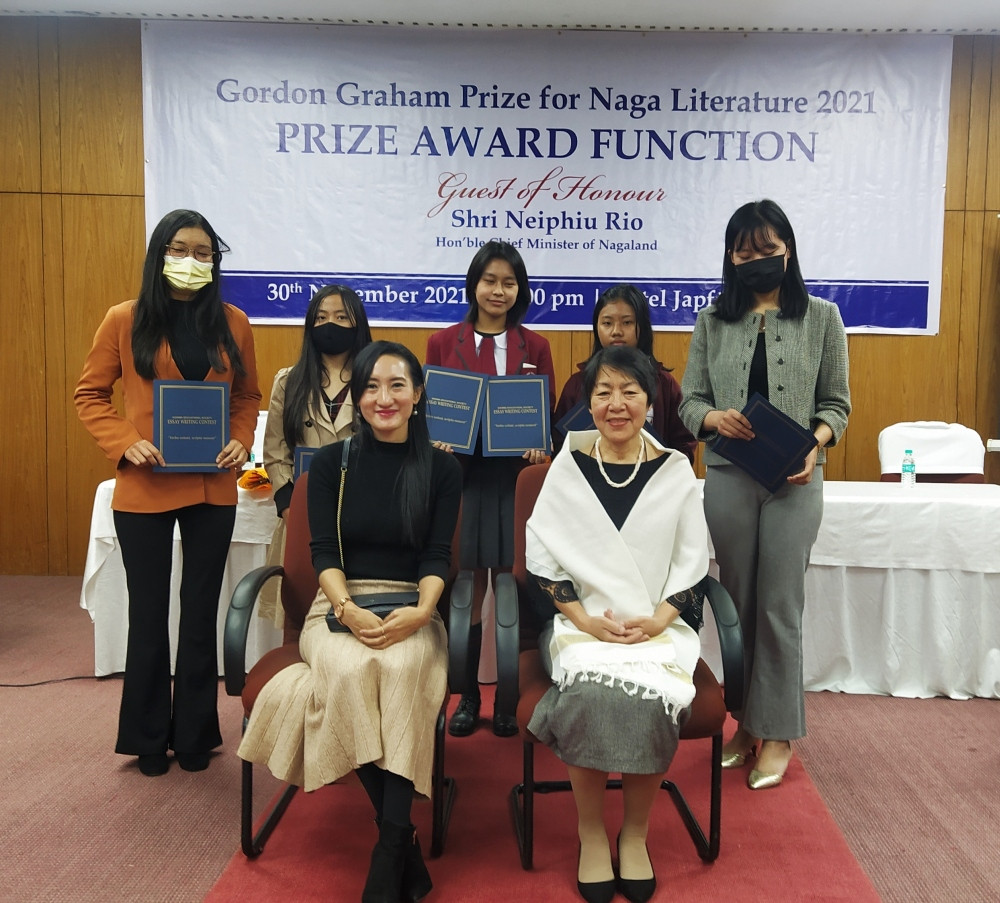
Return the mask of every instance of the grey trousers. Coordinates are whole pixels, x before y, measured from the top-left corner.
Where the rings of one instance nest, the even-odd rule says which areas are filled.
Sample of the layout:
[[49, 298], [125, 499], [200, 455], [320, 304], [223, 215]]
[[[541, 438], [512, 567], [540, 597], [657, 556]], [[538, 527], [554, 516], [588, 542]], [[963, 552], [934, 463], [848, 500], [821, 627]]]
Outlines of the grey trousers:
[[823, 514], [823, 467], [816, 466], [811, 482], [804, 486], [786, 485], [772, 494], [734, 465], [714, 465], [707, 468], [704, 496], [706, 518], [715, 548], [721, 581], [733, 598], [741, 621], [745, 659], [744, 703], [736, 717], [747, 732], [761, 739], [791, 740], [806, 736], [802, 658], [802, 624], [805, 572]]

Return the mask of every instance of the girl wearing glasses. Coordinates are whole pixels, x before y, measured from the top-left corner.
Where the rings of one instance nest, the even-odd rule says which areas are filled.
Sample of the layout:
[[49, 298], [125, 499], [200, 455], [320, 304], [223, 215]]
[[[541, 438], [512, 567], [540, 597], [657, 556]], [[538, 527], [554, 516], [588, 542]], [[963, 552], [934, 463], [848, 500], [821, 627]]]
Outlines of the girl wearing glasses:
[[[206, 769], [212, 749], [222, 744], [217, 712], [217, 607], [236, 511], [236, 474], [248, 458], [260, 401], [252, 333], [245, 313], [223, 302], [219, 293], [219, 262], [225, 245], [202, 214], [182, 209], [167, 214], [151, 232], [138, 298], [112, 307], [99, 327], [74, 394], [79, 417], [117, 469], [112, 508], [129, 591], [129, 631], [116, 752], [137, 757], [141, 773], [163, 775], [169, 768], [168, 748], [185, 771]], [[159, 472], [153, 466], [167, 463], [153, 441], [153, 382], [156, 378], [230, 384], [229, 441], [216, 455], [217, 473]], [[180, 585], [180, 620], [172, 694], [168, 629], [174, 524], [179, 525], [184, 561]], [[123, 414], [112, 403], [113, 385], [121, 380]]]

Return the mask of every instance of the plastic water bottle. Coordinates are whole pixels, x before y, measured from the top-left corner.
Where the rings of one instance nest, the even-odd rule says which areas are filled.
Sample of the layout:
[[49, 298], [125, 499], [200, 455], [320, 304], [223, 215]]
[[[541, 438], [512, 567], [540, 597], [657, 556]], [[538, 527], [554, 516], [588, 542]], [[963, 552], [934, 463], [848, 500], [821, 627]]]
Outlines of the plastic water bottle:
[[901, 483], [903, 487], [909, 488], [914, 486], [916, 482], [916, 468], [915, 461], [912, 450], [908, 449], [904, 451], [901, 469]]

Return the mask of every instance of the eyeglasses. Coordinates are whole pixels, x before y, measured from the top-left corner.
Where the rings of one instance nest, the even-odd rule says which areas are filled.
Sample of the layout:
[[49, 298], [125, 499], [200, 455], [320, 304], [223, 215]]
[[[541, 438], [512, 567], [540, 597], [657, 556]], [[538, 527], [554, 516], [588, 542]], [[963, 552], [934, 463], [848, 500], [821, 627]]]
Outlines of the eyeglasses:
[[192, 255], [197, 261], [205, 263], [212, 261], [215, 257], [215, 253], [211, 248], [201, 247], [191, 249], [181, 245], [169, 244], [165, 246], [166, 253], [171, 257], [181, 259]]

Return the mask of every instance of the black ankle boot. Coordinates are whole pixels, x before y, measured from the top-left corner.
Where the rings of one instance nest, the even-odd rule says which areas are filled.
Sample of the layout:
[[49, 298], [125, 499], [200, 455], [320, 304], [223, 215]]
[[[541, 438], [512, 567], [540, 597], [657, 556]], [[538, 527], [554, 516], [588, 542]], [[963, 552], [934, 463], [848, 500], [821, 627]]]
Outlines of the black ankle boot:
[[406, 845], [402, 876], [401, 898], [402, 903], [416, 903], [429, 893], [433, 886], [431, 879], [423, 859], [421, 848], [415, 830], [412, 825], [408, 828], [412, 834], [412, 841]]
[[412, 843], [413, 827], [397, 825], [390, 822], [383, 822], [379, 829], [379, 839], [372, 852], [370, 866], [362, 897], [362, 903], [399, 903], [401, 897], [402, 879], [407, 845]]

